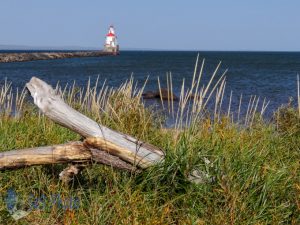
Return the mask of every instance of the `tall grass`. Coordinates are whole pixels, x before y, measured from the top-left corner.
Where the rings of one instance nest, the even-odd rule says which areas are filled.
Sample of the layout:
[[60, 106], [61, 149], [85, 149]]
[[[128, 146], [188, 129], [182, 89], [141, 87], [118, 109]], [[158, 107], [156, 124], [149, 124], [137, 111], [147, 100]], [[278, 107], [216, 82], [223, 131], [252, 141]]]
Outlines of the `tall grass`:
[[[75, 82], [62, 87], [58, 83], [56, 90], [68, 104], [102, 124], [122, 132], [133, 135], [165, 150], [167, 155], [163, 163], [138, 174], [131, 174], [100, 165], [89, 165], [74, 180], [69, 186], [64, 186], [58, 179], [58, 175], [65, 165], [36, 166], [13, 171], [0, 171], [0, 224], [193, 224], [300, 224], [300, 150], [299, 146], [300, 130], [299, 77], [297, 81], [298, 97], [298, 105], [296, 109], [290, 105], [280, 108], [274, 113], [274, 120], [263, 120], [269, 102], [254, 95], [247, 102], [242, 95], [238, 97], [239, 105], [236, 113], [233, 109], [234, 93], [230, 92], [229, 101], [225, 101], [226, 87], [226, 71], [219, 74], [220, 62], [207, 83], [203, 83], [205, 61], [197, 59], [191, 85], [183, 80], [178, 102], [174, 101], [174, 89], [172, 73], [167, 74], [167, 99], [159, 99], [164, 115], [145, 106], [142, 96], [147, 81], [139, 87], [132, 77], [118, 88], [111, 88], [104, 83], [100, 85], [97, 79], [93, 85], [89, 79], [86, 87], [77, 87]], [[61, 143], [81, 139], [78, 135], [54, 123], [39, 113], [24, 90], [15, 95], [9, 82], [5, 82], [0, 88], [0, 151]], [[15, 222], [7, 208], [7, 190], [13, 187], [19, 198], [16, 208], [29, 212], [27, 216]], [[205, 175], [205, 182], [197, 185], [187, 181], [188, 174], [196, 169]], [[78, 208], [63, 207], [71, 199], [78, 198]], [[174, 126], [166, 129], [165, 116], [174, 118]], [[161, 94], [163, 87], [158, 77], [158, 86]], [[53, 199], [55, 195], [60, 195], [60, 201]], [[241, 110], [246, 109], [245, 115]]]
[[[209, 111], [213, 111], [213, 115], [209, 115], [217, 124], [224, 115], [234, 123], [242, 123], [241, 119], [242, 95], [240, 98], [239, 105], [237, 113], [232, 112], [232, 108], [231, 108], [233, 92], [230, 92], [229, 105], [224, 109], [223, 103], [226, 86], [226, 74], [228, 70], [226, 70], [218, 76], [218, 72], [221, 65], [221, 61], [216, 67], [207, 84], [202, 84], [203, 73], [205, 64], [205, 60], [203, 59], [199, 69], [198, 68], [199, 55], [198, 54], [196, 61], [194, 72], [190, 86], [187, 85], [184, 78], [182, 82], [177, 111], [174, 113], [174, 105], [172, 77], [171, 73], [167, 73], [167, 88], [168, 96], [166, 105], [168, 116], [175, 118], [174, 129], [180, 129], [184, 127], [190, 127], [196, 124], [204, 118]], [[244, 117], [244, 125], [251, 127], [257, 114], [259, 114], [261, 119], [262, 119], [269, 103], [265, 98], [259, 109], [260, 98], [256, 96], [252, 96], [247, 104], [247, 111]], [[162, 86], [160, 82], [160, 78], [158, 78], [158, 86], [161, 97], [162, 96]], [[164, 100], [161, 98], [161, 105], [164, 106]], [[208, 106], [214, 105], [213, 109], [208, 107]]]
[[22, 111], [24, 100], [26, 96], [26, 92], [24, 87], [23, 90], [21, 92], [17, 89], [15, 93], [13, 93], [11, 85], [12, 84], [6, 81], [8, 80], [5, 80], [3, 85], [0, 86], [0, 115], [3, 116], [9, 116], [13, 114], [14, 112], [16, 113]]

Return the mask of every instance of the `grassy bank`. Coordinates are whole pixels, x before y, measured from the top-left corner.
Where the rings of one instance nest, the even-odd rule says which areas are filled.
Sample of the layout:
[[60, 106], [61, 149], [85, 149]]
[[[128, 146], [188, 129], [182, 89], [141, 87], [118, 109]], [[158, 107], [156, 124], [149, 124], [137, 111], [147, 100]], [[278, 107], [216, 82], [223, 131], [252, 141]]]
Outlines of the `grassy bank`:
[[[201, 85], [201, 79], [204, 63], [197, 67], [197, 62], [192, 85], [188, 89], [184, 83], [179, 101], [179, 107], [175, 109], [172, 99], [172, 76], [168, 75], [168, 100], [161, 99], [164, 105], [164, 113], [174, 117], [175, 126], [166, 130], [164, 123], [163, 114], [145, 107], [141, 98], [143, 89], [135, 88], [132, 78], [118, 89], [88, 84], [85, 89], [77, 88], [75, 84], [65, 88], [56, 87], [58, 91], [70, 105], [98, 122], [111, 128], [140, 138], [165, 150], [166, 158], [164, 163], [148, 169], [140, 174], [133, 174], [116, 170], [103, 165], [89, 165], [66, 187], [58, 180], [58, 174], [66, 165], [36, 166], [17, 170], [0, 172], [0, 224], [190, 224], [300, 224], [300, 118], [298, 109], [288, 106], [277, 109], [271, 121], [264, 121], [263, 114], [268, 102], [264, 101], [260, 106], [259, 98], [253, 98], [242, 107], [248, 108], [247, 114], [242, 117], [238, 112], [232, 112], [229, 105], [226, 111], [221, 109], [226, 82], [225, 75], [216, 76], [218, 67], [206, 87]], [[1, 151], [62, 143], [81, 139], [78, 135], [54, 123], [39, 113], [26, 92], [13, 96], [7, 83], [0, 87], [0, 141]], [[12, 191], [18, 196], [16, 208], [30, 213], [25, 217], [15, 222], [11, 215], [13, 210], [8, 210], [8, 195]], [[191, 183], [185, 178], [194, 168], [204, 172], [206, 179], [202, 184]], [[207, 104], [215, 106], [212, 111], [207, 111]]]

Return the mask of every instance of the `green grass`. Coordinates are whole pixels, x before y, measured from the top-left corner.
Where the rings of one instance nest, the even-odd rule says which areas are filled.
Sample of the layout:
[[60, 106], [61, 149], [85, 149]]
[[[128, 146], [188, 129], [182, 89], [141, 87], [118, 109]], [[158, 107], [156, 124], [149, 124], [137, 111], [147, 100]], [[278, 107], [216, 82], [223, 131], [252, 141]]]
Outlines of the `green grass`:
[[[0, 178], [1, 186], [0, 193], [2, 197], [0, 205], [1, 224], [14, 223], [7, 210], [4, 199], [8, 188], [14, 188], [20, 198], [19, 209], [28, 209], [32, 203], [29, 195], [33, 193], [34, 199], [46, 195], [46, 208], [40, 200], [40, 210], [35, 209], [26, 217], [20, 220], [18, 224], [28, 224], [32, 222], [39, 224], [51, 224], [67, 222], [67, 224], [168, 224], [172, 223], [189, 224], [258, 224], [299, 223], [300, 185], [299, 147], [300, 135], [292, 133], [278, 133], [275, 126], [268, 124], [257, 124], [253, 129], [242, 129], [232, 124], [227, 124], [227, 119], [219, 124], [213, 124], [207, 119], [201, 124], [197, 130], [188, 130], [174, 136], [174, 130], [159, 129], [145, 131], [147, 140], [165, 150], [167, 154], [165, 162], [138, 175], [122, 172], [102, 165], [90, 165], [66, 188], [58, 179], [58, 174], [65, 167], [61, 165], [38, 166], [12, 171], [2, 171]], [[53, 123], [45, 118], [39, 119], [33, 114], [18, 119], [12, 118], [1, 120], [0, 133], [2, 150], [16, 149], [37, 146], [56, 144], [79, 139], [77, 135]], [[67, 211], [51, 204], [50, 199], [53, 194], [59, 194], [67, 199], [78, 197], [80, 204], [77, 210]], [[215, 178], [212, 183], [197, 185], [188, 182], [185, 177], [194, 168], [198, 168]], [[204, 157], [211, 161], [211, 165], [207, 165], [204, 161]], [[155, 131], [156, 137], [151, 136]]]
[[[80, 111], [102, 124], [142, 139], [165, 150], [166, 154], [165, 161], [138, 174], [133, 174], [97, 164], [89, 164], [67, 187], [58, 180], [58, 175], [66, 165], [57, 165], [37, 166], [0, 172], [0, 224], [300, 224], [300, 121], [298, 110], [289, 106], [280, 108], [274, 115], [274, 120], [267, 123], [255, 109], [248, 116], [252, 123], [245, 123], [243, 119], [233, 121], [231, 112], [218, 113], [217, 117], [209, 118], [202, 115], [196, 106], [194, 114], [189, 114], [192, 122], [187, 128], [184, 124], [183, 115], [177, 118], [179, 122], [174, 128], [166, 129], [163, 125], [164, 121], [158, 113], [144, 107], [141, 97], [142, 90], [135, 90], [132, 79], [118, 89], [103, 89], [99, 92], [88, 84], [88, 92], [72, 87], [67, 91], [61, 91], [67, 102]], [[78, 135], [56, 124], [40, 114], [32, 103], [30, 98], [26, 98], [19, 108], [20, 112], [17, 116], [11, 116], [11, 104], [5, 105], [5, 98], [2, 102], [2, 108], [6, 107], [0, 118], [0, 151], [39, 146], [57, 144], [80, 139]], [[12, 218], [7, 208], [6, 200], [8, 188], [13, 188], [18, 196], [17, 208], [30, 212], [27, 216], [17, 221]], [[190, 183], [186, 177], [194, 168], [205, 172], [211, 181], [201, 184]], [[63, 209], [71, 202], [77, 206], [73, 209]], [[183, 95], [181, 106], [184, 107], [188, 104]], [[223, 87], [215, 90], [217, 94], [221, 93]], [[60, 195], [60, 200], [55, 201], [55, 195]], [[256, 103], [251, 103], [254, 109]], [[220, 103], [220, 96], [216, 105]], [[183, 109], [178, 114], [183, 114]]]

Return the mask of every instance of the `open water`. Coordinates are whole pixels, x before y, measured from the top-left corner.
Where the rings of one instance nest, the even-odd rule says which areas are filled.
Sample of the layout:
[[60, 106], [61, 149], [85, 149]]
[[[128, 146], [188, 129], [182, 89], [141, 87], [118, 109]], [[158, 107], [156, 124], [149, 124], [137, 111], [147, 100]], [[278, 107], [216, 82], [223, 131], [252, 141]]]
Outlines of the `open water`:
[[99, 75], [100, 84], [106, 79], [109, 86], [118, 86], [133, 75], [134, 79], [142, 84], [148, 76], [150, 76], [145, 90], [155, 90], [158, 88], [157, 83], [157, 76], [161, 79], [164, 87], [166, 83], [166, 72], [172, 72], [174, 93], [178, 95], [184, 78], [187, 85], [191, 83], [197, 54], [199, 53], [199, 61], [205, 58], [205, 63], [203, 79], [203, 84], [207, 83], [212, 73], [220, 61], [222, 61], [218, 76], [227, 69], [226, 99], [224, 104], [227, 104], [231, 90], [233, 94], [232, 105], [232, 109], [236, 110], [239, 100], [239, 96], [243, 93], [244, 108], [246, 107], [251, 95], [260, 96], [260, 100], [265, 98], [270, 102], [268, 107], [267, 114], [271, 115], [272, 112], [281, 105], [287, 103], [291, 96], [297, 102], [297, 74], [300, 73], [300, 52], [217, 52], [163, 51], [122, 51], [119, 56], [112, 56], [93, 58], [79, 58], [25, 62], [9, 63], [0, 63], [0, 84], [6, 79], [12, 82], [14, 88], [18, 87], [23, 88], [26, 82], [28, 82], [32, 76], [38, 77], [54, 85], [59, 81], [63, 85], [67, 83], [71, 84], [75, 79], [77, 86], [85, 86], [89, 78], [94, 82]]

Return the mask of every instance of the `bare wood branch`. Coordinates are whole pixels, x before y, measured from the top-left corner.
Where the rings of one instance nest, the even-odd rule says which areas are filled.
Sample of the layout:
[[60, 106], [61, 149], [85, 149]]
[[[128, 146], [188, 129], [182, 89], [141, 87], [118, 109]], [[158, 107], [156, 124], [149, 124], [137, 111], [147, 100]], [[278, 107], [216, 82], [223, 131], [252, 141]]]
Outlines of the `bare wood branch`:
[[34, 100], [34, 103], [40, 108], [43, 113], [55, 122], [76, 132], [84, 137], [97, 137], [97, 140], [90, 139], [87, 143], [102, 148], [112, 154], [130, 163], [138, 166], [142, 168], [145, 168], [155, 163], [163, 160], [164, 156], [163, 151], [153, 146], [138, 140], [131, 136], [120, 133], [98, 124], [94, 121], [70, 107], [56, 94], [52, 87], [40, 79], [33, 77], [26, 85], [30, 92]]
[[134, 165], [142, 165], [147, 166], [149, 163], [149, 161], [145, 160], [146, 159], [141, 157], [137, 154], [135, 154], [130, 151], [126, 148], [117, 146], [117, 145], [111, 142], [101, 138], [97, 138], [91, 137], [93, 138], [88, 138], [84, 140], [85, 145], [95, 148], [104, 150], [112, 155], [117, 156], [128, 162], [128, 161], [132, 163]]
[[36, 165], [51, 164], [63, 163], [72, 162], [78, 162], [91, 161], [91, 153], [88, 148], [85, 147], [82, 142], [73, 142], [69, 143], [60, 145], [32, 148], [20, 150], [14, 150], [0, 153], [0, 170]]
[[94, 148], [90, 148], [92, 155], [93, 160], [94, 162], [104, 164], [112, 167], [131, 172], [141, 172], [136, 167], [126, 162], [115, 156], [111, 155], [108, 153], [104, 151], [100, 151], [100, 150]]
[[130, 171], [139, 172], [139, 170], [134, 166], [124, 161], [116, 156], [111, 155], [104, 151], [97, 149], [88, 147], [85, 143], [81, 142], [72, 142], [66, 144], [33, 148], [16, 150], [9, 151], [0, 153], [0, 170], [20, 168], [21, 167], [37, 165], [55, 164], [64, 163], [77, 163], [92, 162], [99, 163], [126, 171]]

